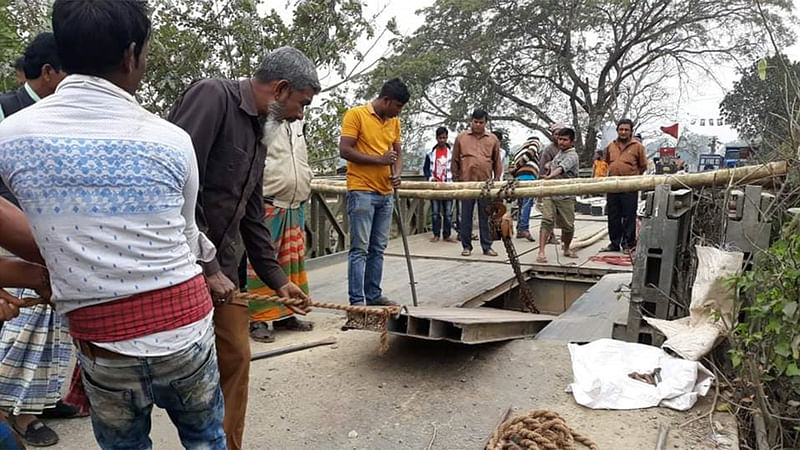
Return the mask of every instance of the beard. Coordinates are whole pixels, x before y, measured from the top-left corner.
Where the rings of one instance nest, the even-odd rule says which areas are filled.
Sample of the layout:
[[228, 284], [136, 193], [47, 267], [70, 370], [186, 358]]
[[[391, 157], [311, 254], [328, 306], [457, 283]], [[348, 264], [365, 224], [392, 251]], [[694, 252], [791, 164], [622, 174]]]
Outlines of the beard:
[[284, 120], [285, 105], [281, 104], [277, 102], [273, 102], [275, 103], [270, 104], [266, 118], [267, 122], [279, 122]]

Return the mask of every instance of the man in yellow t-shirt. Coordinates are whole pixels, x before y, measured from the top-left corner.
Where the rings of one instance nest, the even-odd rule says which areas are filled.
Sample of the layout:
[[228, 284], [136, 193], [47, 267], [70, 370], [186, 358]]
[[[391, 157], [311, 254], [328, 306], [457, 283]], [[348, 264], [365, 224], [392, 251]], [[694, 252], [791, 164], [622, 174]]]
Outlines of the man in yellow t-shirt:
[[345, 113], [339, 147], [341, 157], [347, 160], [347, 210], [350, 227], [350, 246], [348, 262], [348, 292], [350, 304], [387, 306], [396, 304], [382, 295], [381, 285], [383, 268], [383, 254], [388, 242], [393, 208], [392, 188], [400, 185], [400, 174], [402, 169], [401, 146], [401, 128], [398, 116], [410, 97], [407, 87], [400, 79], [394, 78], [385, 83], [376, 99], [364, 105], [352, 108]]

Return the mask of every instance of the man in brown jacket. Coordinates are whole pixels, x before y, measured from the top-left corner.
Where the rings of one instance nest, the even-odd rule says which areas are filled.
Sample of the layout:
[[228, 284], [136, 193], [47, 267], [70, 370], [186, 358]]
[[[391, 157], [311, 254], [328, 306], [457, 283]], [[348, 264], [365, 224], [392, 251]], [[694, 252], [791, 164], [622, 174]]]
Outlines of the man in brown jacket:
[[[626, 193], [607, 193], [607, 211], [610, 245], [601, 250], [607, 252], [625, 251], [629, 252], [635, 248], [636, 240], [635, 235], [636, 213], [638, 202], [638, 192], [630, 192]], [[641, 142], [632, 138], [633, 128], [633, 122], [629, 119], [622, 119], [617, 124], [618, 138], [610, 143], [605, 152], [605, 161], [608, 165], [608, 176], [633, 176], [643, 174], [647, 168], [647, 160], [645, 150]]]
[[[499, 142], [496, 136], [485, 129], [488, 119], [488, 113], [480, 108], [473, 111], [470, 129], [458, 135], [453, 146], [451, 166], [451, 170], [454, 181], [475, 181], [500, 180], [502, 173], [502, 161], [500, 155]], [[463, 249], [462, 256], [469, 256], [472, 251], [472, 220], [476, 199], [462, 200], [461, 207], [460, 234]], [[491, 246], [492, 242], [489, 237], [488, 218], [485, 208], [488, 204], [488, 199], [477, 199], [481, 248], [486, 256], [498, 256]]]
[[[224, 428], [229, 450], [241, 449], [248, 395], [250, 352], [248, 331], [250, 316], [247, 301], [236, 298], [239, 263], [245, 250], [257, 276], [281, 297], [307, 298], [300, 287], [289, 281], [277, 261], [272, 237], [264, 222], [263, 177], [267, 149], [262, 140], [265, 121], [302, 120], [304, 108], [320, 90], [315, 66], [303, 53], [291, 47], [283, 47], [269, 53], [251, 80], [202, 80], [190, 86], [173, 107], [168, 119], [188, 132], [194, 145], [199, 169], [200, 187], [196, 211], [198, 226], [217, 247], [217, 258], [203, 267], [215, 303], [214, 321], [220, 378], [225, 404]], [[296, 312], [305, 313], [305, 308], [291, 308]]]

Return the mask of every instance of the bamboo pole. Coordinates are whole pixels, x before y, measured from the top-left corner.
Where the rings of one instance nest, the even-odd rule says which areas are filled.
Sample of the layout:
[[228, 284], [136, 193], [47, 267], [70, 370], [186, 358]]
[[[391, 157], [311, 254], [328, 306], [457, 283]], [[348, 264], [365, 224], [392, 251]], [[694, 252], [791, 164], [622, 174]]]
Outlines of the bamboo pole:
[[[605, 183], [630, 180], [645, 177], [657, 177], [681, 180], [687, 177], [691, 179], [695, 177], [709, 176], [714, 173], [716, 177], [724, 177], [728, 178], [733, 174], [747, 173], [753, 170], [766, 167], [772, 167], [774, 172], [769, 175], [784, 175], [787, 170], [787, 164], [784, 160], [759, 166], [748, 166], [697, 173], [661, 175], [624, 176], [610, 177], [582, 178], [545, 180], [525, 181], [517, 181], [517, 188], [530, 188], [544, 186], [561, 186], [571, 184], [582, 184]], [[459, 182], [447, 183], [412, 181], [403, 181], [400, 187], [401, 190], [451, 190], [480, 189], [484, 186], [485, 182]], [[312, 181], [313, 186], [323, 185], [328, 186], [346, 186], [345, 180], [316, 179]], [[502, 182], [495, 182], [496, 186]]]
[[[564, 183], [571, 180], [553, 180], [549, 183], [532, 187], [518, 187], [506, 194], [511, 198], [564, 196], [592, 195], [653, 190], [659, 184], [667, 184], [674, 188], [689, 188], [709, 186], [739, 185], [750, 183], [761, 183], [777, 176], [786, 175], [789, 165], [784, 161], [757, 166], [750, 166], [706, 172], [675, 175], [650, 175], [610, 178], [597, 181], [580, 181], [590, 179], [578, 179], [574, 182]], [[483, 194], [480, 189], [437, 190], [432, 189], [399, 189], [398, 193], [402, 197], [425, 199], [447, 199], [462, 200], [480, 198]], [[347, 187], [315, 182], [311, 187], [315, 192], [341, 195], [347, 192]], [[496, 197], [500, 190], [496, 187], [488, 192], [488, 197]]]

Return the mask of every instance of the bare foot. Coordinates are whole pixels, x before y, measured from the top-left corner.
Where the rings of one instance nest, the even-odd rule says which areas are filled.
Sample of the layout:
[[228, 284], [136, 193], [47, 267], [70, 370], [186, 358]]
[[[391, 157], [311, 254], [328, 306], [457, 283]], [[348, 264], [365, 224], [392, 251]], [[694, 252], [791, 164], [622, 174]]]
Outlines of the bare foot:
[[547, 257], [543, 254], [539, 254], [536, 259], [536, 262], [539, 263], [546, 263], [548, 262]]
[[440, 238], [438, 236], [434, 236], [428, 241], [433, 242], [438, 242]]
[[577, 253], [573, 250], [567, 249], [568, 250], [564, 250], [564, 256], [570, 258], [578, 258], [578, 257]]

